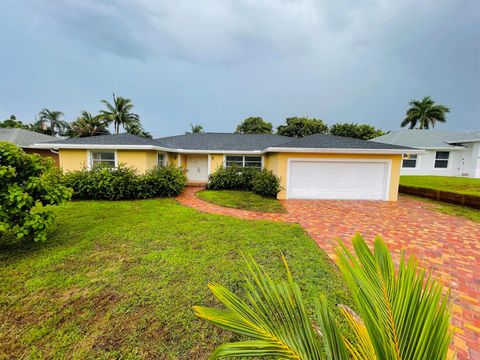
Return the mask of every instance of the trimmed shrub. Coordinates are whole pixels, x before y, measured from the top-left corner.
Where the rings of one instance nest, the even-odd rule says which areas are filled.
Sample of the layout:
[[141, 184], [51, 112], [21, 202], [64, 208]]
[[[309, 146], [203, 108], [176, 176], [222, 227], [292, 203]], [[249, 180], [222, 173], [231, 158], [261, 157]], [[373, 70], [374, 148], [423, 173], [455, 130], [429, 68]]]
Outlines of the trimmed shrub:
[[250, 168], [243, 168], [235, 165], [227, 168], [222, 167], [218, 168], [215, 172], [210, 175], [207, 185], [208, 189], [218, 190], [219, 189], [227, 189], [246, 190], [250, 191], [252, 187], [252, 181], [255, 174], [260, 169]]
[[11, 243], [25, 239], [36, 241], [46, 241], [47, 230], [52, 225], [54, 217], [52, 211], [53, 206], [64, 202], [70, 198], [72, 190], [60, 184], [61, 173], [54, 167], [52, 159], [43, 158], [35, 154], [27, 154], [21, 149], [13, 144], [6, 142], [0, 142], [0, 243]]
[[264, 169], [258, 172], [254, 177], [252, 181], [252, 191], [257, 194], [261, 195], [265, 197], [270, 197], [275, 198], [281, 189], [280, 183], [280, 179], [269, 170]]
[[86, 169], [67, 173], [64, 177], [64, 184], [73, 189], [73, 198], [80, 200], [111, 200], [134, 199], [142, 199], [156, 197], [169, 197], [178, 195], [183, 189], [187, 182], [185, 174], [181, 169], [170, 166], [161, 167], [157, 167], [142, 175], [137, 175], [133, 169], [120, 165], [114, 169], [106, 167], [97, 166], [90, 170]]
[[97, 166], [90, 170], [86, 169], [70, 172], [64, 175], [64, 184], [73, 189], [73, 198], [79, 200], [110, 200], [131, 199], [136, 198], [138, 183], [138, 179], [133, 170], [124, 166], [119, 166], [115, 169], [99, 166]]
[[170, 166], [158, 166], [139, 177], [138, 192], [138, 197], [142, 198], [159, 197], [172, 197], [178, 195], [183, 189], [187, 183], [187, 178], [184, 171], [180, 168], [169, 165]]
[[207, 184], [207, 188], [212, 190], [229, 189], [251, 191], [263, 196], [270, 197], [276, 197], [276, 196], [280, 190], [280, 179], [270, 171], [265, 169], [261, 170], [256, 168], [243, 168], [236, 166], [232, 166], [227, 168], [219, 168], [209, 176], [209, 180]]

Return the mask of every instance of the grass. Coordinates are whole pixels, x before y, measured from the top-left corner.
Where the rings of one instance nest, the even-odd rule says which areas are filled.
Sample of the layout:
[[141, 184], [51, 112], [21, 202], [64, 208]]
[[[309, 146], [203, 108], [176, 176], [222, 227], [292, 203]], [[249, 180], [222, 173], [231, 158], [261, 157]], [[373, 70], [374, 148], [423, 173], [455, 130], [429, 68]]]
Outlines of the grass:
[[401, 196], [410, 197], [416, 200], [422, 201], [427, 203], [431, 205], [431, 209], [447, 214], [462, 217], [475, 222], [480, 222], [480, 210], [465, 206], [457, 205], [425, 198], [411, 195], [402, 194]]
[[230, 190], [203, 190], [196, 193], [197, 197], [205, 201], [213, 203], [222, 206], [232, 208], [262, 212], [270, 212], [279, 213], [286, 212], [285, 208], [282, 205], [277, 199], [263, 197], [254, 193], [246, 191]]
[[446, 191], [461, 194], [473, 195], [480, 196], [480, 179], [472, 178], [438, 176], [400, 176], [400, 185], [412, 186], [422, 188]]
[[206, 287], [209, 282], [221, 283], [241, 295], [244, 282], [242, 272], [245, 268], [242, 254], [251, 255], [278, 280], [285, 274], [280, 260], [282, 252], [286, 257], [295, 277], [304, 293], [308, 309], [312, 311], [314, 298], [321, 292], [325, 293], [333, 309], [337, 303], [351, 304], [351, 297], [337, 269], [322, 250], [308, 237], [300, 226], [263, 221], [250, 221], [202, 213], [185, 207], [170, 199], [108, 202], [95, 201], [71, 202], [57, 209], [56, 228], [51, 232], [48, 242], [0, 249], [0, 358], [22, 358], [26, 359], [57, 358], [135, 359], [141, 358], [182, 359], [204, 359], [220, 343], [236, 340], [237, 336], [218, 329], [194, 317], [191, 307], [195, 305], [219, 306]]

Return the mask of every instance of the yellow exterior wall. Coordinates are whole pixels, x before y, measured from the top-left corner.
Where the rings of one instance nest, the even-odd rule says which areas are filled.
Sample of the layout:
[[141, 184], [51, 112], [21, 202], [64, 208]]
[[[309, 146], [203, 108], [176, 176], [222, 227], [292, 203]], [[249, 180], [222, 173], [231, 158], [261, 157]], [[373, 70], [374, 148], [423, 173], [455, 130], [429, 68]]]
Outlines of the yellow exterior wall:
[[59, 161], [61, 169], [65, 171], [73, 171], [80, 170], [88, 166], [88, 154], [87, 150], [69, 149], [59, 149]]
[[118, 164], [122, 164], [126, 166], [135, 169], [139, 173], [143, 173], [148, 170], [152, 169], [153, 167], [157, 165], [157, 151], [153, 150], [117, 150], [117, 158]]
[[[142, 173], [152, 168], [157, 165], [157, 151], [153, 150], [117, 150], [117, 159], [118, 163], [135, 169], [137, 172]], [[59, 149], [59, 155], [60, 167], [65, 171], [76, 171], [88, 166], [89, 162], [89, 150], [67, 149]]]
[[167, 162], [168, 164], [176, 167], [178, 165], [177, 160], [178, 155], [177, 153], [169, 152], [167, 154]]
[[388, 199], [390, 201], [396, 201], [398, 197], [398, 189], [400, 172], [401, 160], [402, 156], [397, 154], [392, 155], [384, 154], [343, 154], [321, 153], [273, 153], [267, 155], [269, 161], [265, 161], [265, 167], [270, 170], [276, 175], [280, 177], [282, 190], [277, 197], [279, 199], [286, 199], [286, 185], [288, 162], [288, 158], [328, 158], [373, 159], [380, 159], [391, 160], [392, 164], [391, 166], [390, 185]]
[[222, 154], [216, 154], [212, 155], [209, 155], [210, 159], [210, 168], [209, 172], [210, 174], [216, 171], [218, 168], [223, 167], [224, 159], [224, 155]]

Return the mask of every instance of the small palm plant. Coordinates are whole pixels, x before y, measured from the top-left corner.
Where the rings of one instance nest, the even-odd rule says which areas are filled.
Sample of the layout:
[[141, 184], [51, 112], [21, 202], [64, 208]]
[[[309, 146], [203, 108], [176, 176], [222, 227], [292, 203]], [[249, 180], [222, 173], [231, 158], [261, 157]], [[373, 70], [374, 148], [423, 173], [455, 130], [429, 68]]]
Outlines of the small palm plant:
[[380, 237], [375, 240], [373, 254], [362, 237], [358, 234], [353, 237], [354, 255], [341, 243], [337, 251], [338, 265], [352, 293], [358, 315], [348, 307], [340, 305], [340, 310], [352, 330], [353, 338], [348, 338], [342, 335], [323, 295], [319, 296], [315, 308], [316, 317], [313, 322], [308, 316], [299, 286], [294, 281], [285, 260], [287, 279], [277, 284], [252, 260], [248, 261], [250, 277], [246, 278], [246, 301], [220, 285], [209, 284], [211, 291], [226, 306], [225, 310], [195, 306], [194, 310], [196, 315], [217, 326], [252, 339], [220, 345], [212, 355], [213, 359], [227, 357], [270, 357], [288, 359], [362, 359], [366, 360], [379, 359], [445, 359], [452, 355], [448, 350], [452, 335], [449, 325], [450, 316], [449, 291], [443, 294], [443, 286], [423, 270], [419, 270], [417, 259], [413, 256], [406, 260], [403, 255], [397, 273], [387, 247]]

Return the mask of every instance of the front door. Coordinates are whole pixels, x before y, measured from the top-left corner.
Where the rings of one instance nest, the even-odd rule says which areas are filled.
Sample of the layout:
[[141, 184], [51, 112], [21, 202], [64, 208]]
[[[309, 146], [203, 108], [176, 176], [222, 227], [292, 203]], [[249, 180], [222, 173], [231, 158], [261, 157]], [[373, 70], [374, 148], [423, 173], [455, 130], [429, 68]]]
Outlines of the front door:
[[208, 155], [187, 155], [187, 177], [189, 181], [193, 181], [206, 182], [208, 179]]

